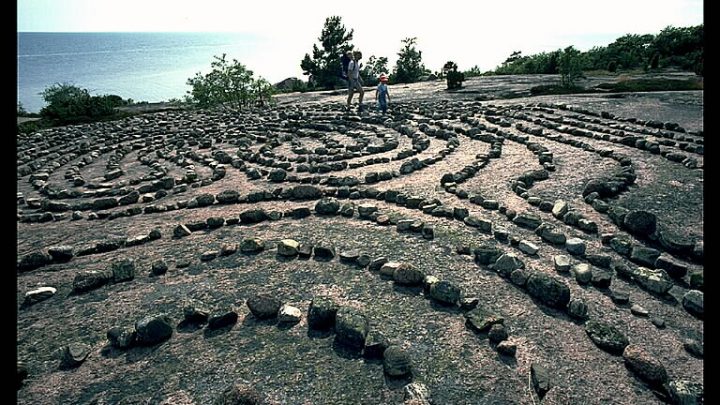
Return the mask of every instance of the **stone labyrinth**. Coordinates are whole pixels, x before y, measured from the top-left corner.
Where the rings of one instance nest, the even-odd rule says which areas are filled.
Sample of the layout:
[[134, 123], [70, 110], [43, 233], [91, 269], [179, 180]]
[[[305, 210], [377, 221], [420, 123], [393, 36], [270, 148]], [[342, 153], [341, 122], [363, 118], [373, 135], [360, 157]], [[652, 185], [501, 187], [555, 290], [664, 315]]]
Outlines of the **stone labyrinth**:
[[[203, 112], [163, 112], [107, 122], [50, 129], [18, 139], [17, 250], [17, 300], [18, 404], [141, 403], [188, 404], [233, 403], [232, 397], [279, 404], [371, 404], [703, 403], [703, 134], [670, 122], [650, 121], [559, 103], [505, 104], [465, 101], [395, 103], [391, 115], [347, 115], [338, 104], [301, 104], [239, 114]], [[648, 197], [667, 200], [673, 203], [646, 204]]]

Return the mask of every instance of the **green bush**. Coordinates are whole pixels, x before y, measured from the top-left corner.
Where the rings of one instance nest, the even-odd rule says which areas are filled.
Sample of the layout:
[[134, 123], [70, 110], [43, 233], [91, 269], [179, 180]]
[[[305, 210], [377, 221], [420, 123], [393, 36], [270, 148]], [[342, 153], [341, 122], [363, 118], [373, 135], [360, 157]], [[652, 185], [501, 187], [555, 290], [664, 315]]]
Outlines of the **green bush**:
[[423, 75], [429, 73], [422, 62], [422, 52], [417, 50], [415, 46], [418, 38], [406, 38], [402, 40], [404, 46], [398, 54], [399, 57], [390, 79], [395, 83], [411, 83], [419, 81]]
[[607, 66], [607, 70], [612, 73], [615, 73], [617, 70], [617, 63], [614, 61], [610, 61]]
[[462, 87], [462, 82], [466, 79], [463, 73], [458, 71], [457, 64], [449, 60], [443, 67], [443, 73], [445, 74], [447, 85], [448, 90], [458, 89]]
[[44, 90], [42, 94], [43, 99], [49, 104], [41, 109], [40, 116], [45, 119], [56, 125], [60, 125], [84, 122], [89, 122], [116, 116], [116, 112], [115, 108], [126, 103], [121, 97], [114, 95], [93, 96], [89, 94], [88, 90], [69, 84], [56, 84]]
[[253, 78], [253, 72], [233, 58], [232, 64], [226, 58], [226, 53], [222, 57], [214, 56], [215, 60], [211, 63], [212, 71], [204, 75], [198, 72], [195, 77], [188, 79], [187, 84], [192, 86], [192, 90], [188, 91], [187, 101], [201, 108], [206, 108], [219, 106], [224, 109], [235, 109], [239, 110], [253, 104], [264, 104], [271, 101], [272, 87], [268, 82], [261, 78], [257, 80]]

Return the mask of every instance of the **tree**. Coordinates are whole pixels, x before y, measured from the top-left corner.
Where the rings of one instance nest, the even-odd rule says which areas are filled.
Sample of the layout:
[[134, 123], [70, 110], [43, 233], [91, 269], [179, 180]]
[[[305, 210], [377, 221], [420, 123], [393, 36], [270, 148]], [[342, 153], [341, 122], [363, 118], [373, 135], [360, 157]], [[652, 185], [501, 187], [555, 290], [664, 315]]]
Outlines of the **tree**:
[[235, 59], [230, 63], [226, 58], [226, 53], [222, 57], [214, 56], [215, 60], [211, 63], [212, 71], [204, 75], [199, 72], [192, 78], [188, 79], [187, 84], [192, 86], [192, 90], [188, 91], [190, 102], [202, 108], [219, 106], [225, 109], [236, 109], [240, 110], [254, 101], [270, 100], [271, 91], [269, 84], [262, 78], [257, 81], [253, 78], [253, 72]]
[[476, 65], [464, 72], [464, 75], [467, 77], [472, 77], [481, 76], [482, 74], [482, 72], [478, 65]]
[[404, 45], [404, 46], [398, 54], [399, 58], [394, 69], [392, 76], [392, 80], [396, 83], [410, 83], [419, 81], [422, 76], [428, 72], [422, 61], [421, 51], [417, 51], [416, 46], [417, 37], [406, 38], [401, 41]]
[[447, 86], [448, 89], [457, 89], [461, 87], [465, 77], [462, 72], [458, 72], [458, 68], [457, 64], [449, 60], [443, 67], [442, 72], [446, 76]]
[[324, 26], [318, 41], [320, 42], [321, 48], [316, 44], [313, 45], [312, 57], [306, 53], [300, 64], [304, 75], [308, 75], [308, 82], [313, 83], [319, 87], [326, 89], [332, 89], [337, 85], [342, 83], [340, 78], [341, 66], [340, 57], [349, 50], [353, 50], [353, 46], [349, 42], [353, 37], [353, 29], [347, 31], [345, 27], [341, 22], [341, 17], [337, 16], [326, 17]]
[[388, 57], [382, 57], [376, 58], [374, 55], [370, 56], [360, 72], [361, 77], [364, 83], [368, 85], [374, 85], [378, 84], [379, 80], [378, 78], [381, 73], [388, 73]]
[[115, 115], [115, 107], [126, 104], [122, 98], [114, 95], [92, 96], [88, 90], [66, 83], [54, 85], [45, 89], [41, 94], [48, 105], [42, 108], [40, 112], [40, 116], [54, 124], [66, 124], [92, 121]]
[[582, 76], [581, 53], [571, 45], [563, 50], [559, 58], [559, 64], [558, 69], [561, 76], [561, 83], [563, 87], [572, 87], [575, 85], [575, 81]]

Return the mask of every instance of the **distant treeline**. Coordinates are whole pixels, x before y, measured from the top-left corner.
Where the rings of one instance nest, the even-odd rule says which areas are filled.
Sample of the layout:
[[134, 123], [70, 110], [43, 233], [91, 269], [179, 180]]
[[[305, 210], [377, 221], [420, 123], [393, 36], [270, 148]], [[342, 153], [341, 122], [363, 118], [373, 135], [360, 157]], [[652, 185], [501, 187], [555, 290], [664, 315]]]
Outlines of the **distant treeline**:
[[[643, 35], [627, 34], [617, 39], [607, 46], [593, 48], [586, 52], [580, 52], [579, 61], [582, 70], [606, 70], [613, 72], [620, 70], [672, 68], [695, 72], [699, 75], [703, 75], [703, 24], [697, 26], [678, 28], [670, 26], [664, 29], [658, 35], [647, 34]], [[523, 56], [519, 50], [514, 52], [492, 73], [501, 75], [510, 74], [557, 74], [563, 50], [552, 51], [527, 56]]]

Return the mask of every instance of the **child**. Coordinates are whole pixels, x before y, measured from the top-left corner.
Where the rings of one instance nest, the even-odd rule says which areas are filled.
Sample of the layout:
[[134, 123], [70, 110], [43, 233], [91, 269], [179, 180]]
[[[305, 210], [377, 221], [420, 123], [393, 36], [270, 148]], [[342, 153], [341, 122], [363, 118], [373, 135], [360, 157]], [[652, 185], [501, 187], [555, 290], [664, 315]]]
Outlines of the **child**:
[[387, 104], [390, 99], [388, 88], [387, 86], [388, 80], [387, 76], [383, 72], [379, 77], [380, 84], [379, 82], [376, 92], [376, 101], [378, 105], [378, 110], [382, 111], [383, 115], [387, 113]]

